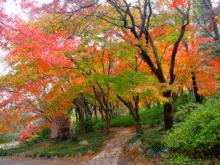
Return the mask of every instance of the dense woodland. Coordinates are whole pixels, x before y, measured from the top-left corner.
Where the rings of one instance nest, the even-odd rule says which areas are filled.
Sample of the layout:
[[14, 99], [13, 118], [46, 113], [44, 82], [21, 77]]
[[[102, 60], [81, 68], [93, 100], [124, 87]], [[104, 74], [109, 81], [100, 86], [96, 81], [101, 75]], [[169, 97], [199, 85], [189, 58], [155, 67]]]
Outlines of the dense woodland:
[[[165, 153], [171, 164], [192, 164], [193, 158], [218, 162], [220, 154], [220, 103], [219, 91], [220, 69], [220, 34], [219, 30], [220, 18], [220, 2], [208, 0], [109, 0], [105, 1], [91, 0], [55, 0], [46, 2], [27, 0], [14, 1], [28, 19], [26, 20], [18, 14], [14, 16], [6, 13], [5, 6], [8, 0], [0, 0], [0, 41], [2, 64], [7, 69], [0, 75], [0, 142], [13, 134], [14, 139], [25, 145], [32, 145], [46, 139], [65, 140], [83, 138], [93, 135], [102, 136], [104, 141], [112, 136], [111, 127], [118, 127], [123, 126], [135, 128], [136, 134], [128, 143], [134, 143], [140, 140], [141, 155], [148, 155], [149, 148], [156, 153]], [[19, 151], [13, 149], [8, 151], [0, 150], [0, 155], [12, 154]], [[161, 161], [165, 163], [165, 158]]]

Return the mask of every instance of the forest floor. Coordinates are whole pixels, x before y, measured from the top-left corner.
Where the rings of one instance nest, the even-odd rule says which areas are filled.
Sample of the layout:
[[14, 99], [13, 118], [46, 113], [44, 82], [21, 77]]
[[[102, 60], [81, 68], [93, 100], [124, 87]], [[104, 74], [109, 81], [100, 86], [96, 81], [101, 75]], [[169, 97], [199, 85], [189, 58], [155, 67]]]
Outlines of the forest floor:
[[78, 158], [61, 158], [41, 159], [35, 159], [20, 157], [8, 157], [0, 158], [0, 165], [120, 165], [132, 165], [133, 163], [131, 162], [125, 157], [122, 155], [124, 145], [126, 145], [126, 143], [129, 139], [133, 137], [135, 132], [133, 128], [112, 128], [115, 133], [114, 137], [108, 141], [106, 143], [100, 151], [95, 155], [88, 155]]

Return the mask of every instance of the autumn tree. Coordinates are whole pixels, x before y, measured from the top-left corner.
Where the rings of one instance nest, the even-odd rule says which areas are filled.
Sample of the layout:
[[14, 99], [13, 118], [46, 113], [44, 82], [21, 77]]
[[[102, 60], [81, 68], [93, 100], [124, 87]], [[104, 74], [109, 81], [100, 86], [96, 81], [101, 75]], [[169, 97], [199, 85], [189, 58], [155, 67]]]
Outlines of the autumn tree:
[[[149, 0], [141, 1], [130, 2], [125, 0], [123, 1], [108, 0], [106, 5], [109, 5], [110, 7], [109, 11], [100, 13], [99, 16], [102, 19], [118, 27], [122, 27], [122, 31], [130, 31], [136, 41], [133, 46], [137, 48], [139, 52], [139, 56], [145, 61], [152, 72], [161, 84], [166, 84], [173, 85], [175, 81], [175, 65], [176, 57], [178, 53], [178, 49], [181, 42], [185, 34], [187, 26], [189, 23], [189, 18], [190, 6], [189, 1], [175, 1], [171, 2], [167, 1], [153, 2]], [[157, 45], [157, 40], [153, 36], [155, 32], [156, 28], [163, 27], [167, 28], [172, 27], [173, 20], [175, 23], [175, 30], [179, 32], [175, 34], [175, 36], [169, 46], [171, 50], [170, 53], [171, 53], [169, 67], [169, 77], [166, 76], [164, 71], [163, 64], [163, 60], [162, 55], [159, 50], [160, 49]], [[172, 126], [173, 120], [173, 111], [171, 102], [164, 103], [164, 116], [165, 128], [169, 130]], [[166, 13], [170, 13], [172, 11], [175, 17], [166, 20], [161, 22], [161, 24], [155, 22], [158, 18]], [[165, 90], [163, 96], [169, 99], [172, 99], [172, 90]], [[114, 10], [117, 14], [108, 15], [110, 10]], [[170, 10], [163, 9], [166, 5]], [[178, 21], [180, 24], [176, 25]]]

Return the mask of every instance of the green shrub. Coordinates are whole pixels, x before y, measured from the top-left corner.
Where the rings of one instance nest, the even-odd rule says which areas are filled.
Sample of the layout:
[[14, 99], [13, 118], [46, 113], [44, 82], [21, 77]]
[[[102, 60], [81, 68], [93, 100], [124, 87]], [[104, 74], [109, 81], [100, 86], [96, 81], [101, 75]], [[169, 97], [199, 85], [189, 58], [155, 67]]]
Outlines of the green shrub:
[[151, 128], [153, 129], [149, 129], [143, 134], [142, 138], [144, 142], [144, 147], [143, 145], [144, 149], [145, 155], [155, 156], [159, 156], [162, 152], [165, 152], [166, 148], [165, 149], [165, 144], [163, 139], [165, 132], [163, 129], [159, 128]]
[[204, 159], [199, 158], [195, 159], [191, 157], [181, 154], [172, 154], [165, 158], [164, 162], [166, 163], [164, 164], [175, 165], [213, 165], [211, 164], [215, 165], [219, 165], [220, 163], [220, 161], [214, 158], [210, 158], [206, 159], [202, 158]]
[[202, 105], [199, 105], [196, 111], [192, 112], [190, 116], [176, 128], [174, 128], [172, 132], [170, 132], [167, 138], [167, 145], [171, 150], [175, 150], [193, 152], [199, 152], [197, 153], [204, 152], [208, 152], [212, 151], [217, 148], [216, 147], [220, 145], [220, 99], [216, 99], [218, 100], [211, 100]]
[[[85, 130], [87, 133], [92, 132], [93, 132], [95, 128], [94, 127], [94, 126], [96, 122], [96, 120], [85, 120], [84, 122], [85, 126]], [[80, 124], [81, 123], [77, 122], [75, 124], [75, 130], [78, 135], [80, 131]]]
[[187, 165], [199, 165], [197, 161], [193, 160], [192, 160], [184, 155], [175, 155], [175, 157], [169, 159], [168, 161], [169, 163], [167, 164], [174, 165], [184, 165], [182, 164]]
[[96, 121], [93, 120], [85, 120], [85, 129], [87, 133], [90, 132], [94, 131], [94, 127], [92, 126], [94, 126], [94, 122]]
[[164, 140], [163, 138], [165, 133], [166, 133], [164, 130], [159, 127], [157, 128], [150, 128], [143, 132], [143, 134], [138, 134], [136, 135], [128, 141], [129, 146], [130, 145], [134, 145], [139, 141], [143, 142], [142, 143], [139, 150], [141, 153], [142, 154], [146, 156], [158, 156], [162, 153], [165, 153], [166, 151]]
[[183, 92], [177, 99], [174, 104], [174, 109], [177, 109], [177, 107], [187, 104], [191, 103], [195, 103], [195, 98], [194, 94], [187, 92]]
[[95, 130], [102, 129], [104, 128], [104, 124], [102, 120], [101, 119], [97, 119], [96, 121], [95, 119], [94, 125], [95, 126], [93, 126]]
[[185, 120], [191, 113], [191, 112], [195, 111], [199, 104], [193, 103], [189, 103], [187, 104], [181, 105], [176, 108], [176, 114], [175, 112], [174, 122], [177, 123], [185, 121]]

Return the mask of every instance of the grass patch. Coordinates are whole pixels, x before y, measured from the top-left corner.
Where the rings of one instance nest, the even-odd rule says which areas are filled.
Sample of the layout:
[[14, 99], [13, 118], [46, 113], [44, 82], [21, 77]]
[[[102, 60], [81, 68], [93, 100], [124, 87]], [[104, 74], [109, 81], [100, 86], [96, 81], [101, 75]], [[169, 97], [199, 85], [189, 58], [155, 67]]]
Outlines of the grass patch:
[[13, 135], [0, 135], [0, 144], [3, 144], [8, 143], [14, 140], [15, 140], [15, 136]]
[[[149, 109], [144, 109], [140, 110], [140, 123], [143, 125], [149, 125], [154, 126], [162, 123], [163, 119], [163, 107], [162, 105], [160, 106], [155, 106]], [[121, 116], [117, 116], [119, 117], [112, 118], [111, 123], [111, 127], [126, 127], [134, 125], [134, 121], [131, 115], [128, 112], [128, 114]], [[103, 123], [99, 118], [94, 124], [94, 128], [96, 129], [100, 129], [103, 128]]]
[[[55, 157], [72, 156], [78, 155], [80, 154], [84, 154], [89, 151], [97, 151], [110, 136], [105, 136], [103, 133], [99, 132], [88, 133], [85, 137], [77, 139], [71, 139], [59, 141], [45, 141], [38, 143], [32, 144], [28, 144], [20, 146], [19, 147], [5, 150], [0, 150], [0, 156], [16, 155], [18, 156], [39, 157], [48, 157], [46, 158]], [[86, 145], [80, 145], [78, 141], [85, 140], [90, 144]]]
[[4, 136], [0, 135], [0, 144], [8, 143], [10, 141]]
[[161, 106], [155, 106], [149, 109], [140, 110], [140, 121], [142, 125], [149, 125], [154, 126], [162, 123], [163, 121], [163, 105], [159, 105]]

